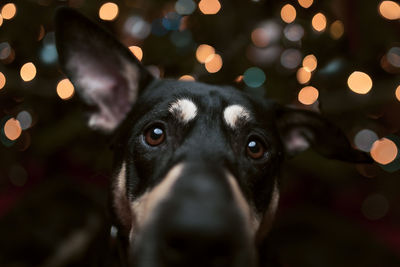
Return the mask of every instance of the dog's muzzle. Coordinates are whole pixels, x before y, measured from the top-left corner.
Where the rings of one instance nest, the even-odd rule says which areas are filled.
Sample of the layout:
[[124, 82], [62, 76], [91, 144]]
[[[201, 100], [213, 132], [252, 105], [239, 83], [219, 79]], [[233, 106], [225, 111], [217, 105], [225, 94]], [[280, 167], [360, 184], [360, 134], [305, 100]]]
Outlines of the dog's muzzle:
[[168, 192], [160, 199], [137, 235], [132, 241], [132, 259], [134, 266], [143, 267], [213, 266], [229, 267], [252, 266], [254, 260], [251, 234], [246, 220], [246, 216], [235, 197], [235, 193], [224, 170], [207, 164], [191, 163], [185, 163], [179, 173], [175, 173], [176, 177], [168, 177], [174, 181], [169, 184]]

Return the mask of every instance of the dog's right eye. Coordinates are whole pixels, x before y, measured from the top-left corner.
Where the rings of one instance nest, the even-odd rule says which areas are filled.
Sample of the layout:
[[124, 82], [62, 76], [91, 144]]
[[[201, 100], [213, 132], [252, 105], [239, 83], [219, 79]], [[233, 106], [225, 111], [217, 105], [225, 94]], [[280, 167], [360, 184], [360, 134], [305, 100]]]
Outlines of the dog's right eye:
[[151, 146], [156, 146], [160, 144], [164, 141], [165, 137], [165, 133], [162, 127], [158, 126], [151, 126], [145, 133], [145, 142]]

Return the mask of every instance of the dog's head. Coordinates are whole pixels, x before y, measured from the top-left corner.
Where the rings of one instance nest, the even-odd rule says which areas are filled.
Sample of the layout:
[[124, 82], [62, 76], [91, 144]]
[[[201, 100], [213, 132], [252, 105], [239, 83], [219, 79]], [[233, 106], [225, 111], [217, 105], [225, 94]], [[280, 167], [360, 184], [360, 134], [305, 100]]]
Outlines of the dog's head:
[[277, 206], [279, 195], [277, 178], [282, 161], [286, 155], [293, 155], [311, 147], [326, 157], [355, 162], [370, 161], [366, 154], [352, 149], [344, 134], [337, 128], [315, 113], [285, 108], [271, 101], [254, 97], [232, 87], [214, 86], [197, 82], [155, 79], [127, 49], [106, 32], [73, 10], [61, 9], [56, 18], [56, 38], [60, 61], [64, 71], [73, 83], [83, 101], [94, 108], [88, 118], [89, 126], [115, 135], [115, 167], [113, 181], [113, 207], [120, 235], [127, 243], [134, 262], [141, 267], [174, 266], [234, 266], [255, 265], [255, 244], [265, 236], [271, 224]]

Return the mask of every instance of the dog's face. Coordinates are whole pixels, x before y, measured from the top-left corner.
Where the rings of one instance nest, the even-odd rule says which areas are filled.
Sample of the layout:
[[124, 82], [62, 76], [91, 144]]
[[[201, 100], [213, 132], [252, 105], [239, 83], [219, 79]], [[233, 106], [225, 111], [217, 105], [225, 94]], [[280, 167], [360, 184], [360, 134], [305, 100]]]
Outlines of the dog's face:
[[113, 181], [113, 209], [121, 238], [126, 241], [133, 263], [141, 267], [174, 266], [251, 266], [256, 264], [255, 245], [268, 233], [277, 205], [279, 196], [277, 176], [285, 155], [297, 153], [311, 146], [325, 156], [338, 159], [357, 162], [370, 161], [366, 155], [352, 149], [342, 132], [316, 114], [282, 107], [270, 101], [253, 97], [231, 87], [214, 86], [195, 82], [154, 79], [129, 51], [104, 31], [74, 11], [65, 9], [58, 11], [56, 35], [61, 65], [85, 103], [95, 108], [89, 115], [89, 127], [114, 133], [115, 165]]

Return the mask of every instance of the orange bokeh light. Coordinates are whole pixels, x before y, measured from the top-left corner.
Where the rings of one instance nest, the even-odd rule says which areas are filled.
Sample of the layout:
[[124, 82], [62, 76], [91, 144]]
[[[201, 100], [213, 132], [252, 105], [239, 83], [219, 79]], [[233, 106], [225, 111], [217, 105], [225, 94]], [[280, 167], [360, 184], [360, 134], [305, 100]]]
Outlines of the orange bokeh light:
[[308, 8], [313, 4], [313, 0], [298, 0], [299, 5], [303, 7], [304, 8]]
[[196, 56], [197, 60], [201, 63], [205, 63], [206, 60], [209, 56], [214, 54], [215, 53], [215, 49], [211, 46], [206, 44], [203, 44], [199, 45], [196, 51]]
[[311, 72], [307, 69], [303, 67], [301, 68], [299, 68], [296, 74], [297, 79], [300, 84], [305, 84], [309, 82], [311, 78]]
[[372, 158], [378, 163], [384, 165], [391, 163], [392, 161], [396, 159], [398, 153], [398, 149], [395, 143], [391, 140], [386, 138], [382, 138], [382, 139], [375, 141], [373, 145], [372, 146], [370, 153]]
[[118, 5], [112, 2], [107, 2], [102, 5], [99, 10], [99, 17], [103, 20], [110, 21], [114, 20], [117, 16], [119, 12], [119, 10]]
[[67, 79], [63, 79], [57, 84], [57, 88], [56, 89], [58, 95], [61, 99], [66, 100], [70, 99], [74, 94], [74, 87], [72, 83]]
[[395, 20], [400, 19], [400, 5], [397, 3], [393, 1], [382, 1], [379, 5], [378, 9], [380, 14], [385, 18], [389, 20]]
[[318, 90], [314, 87], [310, 86], [307, 86], [303, 88], [299, 91], [298, 98], [299, 102], [305, 105], [311, 105], [317, 101], [319, 94]]
[[373, 84], [372, 80], [369, 75], [363, 72], [358, 71], [354, 71], [348, 78], [347, 83], [349, 88], [354, 92], [360, 94], [367, 94], [371, 89]]
[[195, 81], [195, 78], [193, 76], [189, 75], [184, 75], [180, 77], [179, 80], [188, 81]]
[[129, 48], [130, 50], [135, 56], [139, 61], [141, 61], [143, 57], [143, 53], [142, 49], [138, 46], [130, 46]]
[[315, 30], [319, 32], [321, 32], [325, 30], [327, 25], [327, 21], [325, 15], [321, 13], [317, 13], [312, 19], [312, 25]]
[[0, 91], [3, 87], [4, 89], [4, 87], [6, 83], [6, 79], [5, 75], [1, 72], [0, 73]]
[[4, 127], [4, 131], [5, 135], [9, 140], [13, 141], [17, 139], [21, 134], [22, 133], [22, 129], [20, 125], [19, 121], [13, 118], [11, 118], [5, 123]]
[[198, 5], [200, 10], [203, 14], [210, 15], [217, 14], [221, 8], [221, 5], [219, 1], [217, 0], [201, 0]]
[[308, 55], [304, 58], [302, 63], [304, 68], [310, 72], [314, 71], [316, 68], [318, 63], [316, 58], [313, 54], [309, 54], [311, 55]]
[[29, 63], [25, 63], [21, 68], [20, 73], [21, 78], [26, 82], [30, 81], [34, 79], [36, 75], [36, 69], [35, 65], [31, 62], [27, 62]]
[[1, 10], [1, 15], [3, 19], [7, 20], [11, 19], [15, 16], [17, 11], [16, 6], [15, 4], [11, 3], [6, 3]]
[[287, 23], [290, 23], [294, 21], [296, 17], [296, 10], [292, 5], [288, 4], [287, 4], [282, 7], [280, 15], [282, 20]]
[[400, 85], [399, 85], [396, 90], [395, 94], [398, 101], [400, 101]]
[[213, 54], [206, 58], [205, 65], [206, 70], [210, 73], [215, 73], [219, 71], [222, 67], [223, 63], [221, 56], [217, 54]]

